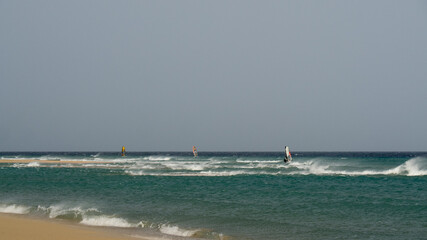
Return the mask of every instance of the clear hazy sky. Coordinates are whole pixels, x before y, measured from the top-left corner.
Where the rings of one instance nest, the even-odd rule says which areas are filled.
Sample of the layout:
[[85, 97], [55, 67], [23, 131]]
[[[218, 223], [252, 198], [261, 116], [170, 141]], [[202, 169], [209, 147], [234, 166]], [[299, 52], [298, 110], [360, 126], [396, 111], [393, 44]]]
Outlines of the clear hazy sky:
[[194, 144], [201, 151], [282, 151], [286, 144], [296, 151], [427, 151], [427, 1], [147, 1], [28, 1], [0, 0], [0, 151], [120, 151], [122, 144], [130, 151], [190, 151]]

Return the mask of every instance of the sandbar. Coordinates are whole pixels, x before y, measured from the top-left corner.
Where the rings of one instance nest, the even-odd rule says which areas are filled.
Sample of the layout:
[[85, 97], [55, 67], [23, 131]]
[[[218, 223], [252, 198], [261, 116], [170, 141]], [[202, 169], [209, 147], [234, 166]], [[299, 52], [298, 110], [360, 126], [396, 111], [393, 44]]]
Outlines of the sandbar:
[[93, 164], [91, 163], [98, 164], [102, 164], [113, 163], [111, 162], [104, 161], [86, 160], [48, 160], [28, 159], [0, 159], [0, 163], [28, 163], [35, 162], [39, 163], [56, 164], [89, 164], [87, 163]]

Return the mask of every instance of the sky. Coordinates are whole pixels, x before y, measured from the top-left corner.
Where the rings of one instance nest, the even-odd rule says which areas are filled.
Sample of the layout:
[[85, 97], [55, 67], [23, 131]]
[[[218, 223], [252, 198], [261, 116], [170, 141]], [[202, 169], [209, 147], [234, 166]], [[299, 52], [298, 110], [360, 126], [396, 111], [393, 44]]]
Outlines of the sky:
[[194, 144], [202, 151], [283, 151], [285, 144], [295, 151], [427, 151], [427, 1], [249, 1], [110, 1], [104, 0], [94, 1], [26, 1], [0, 0], [0, 151], [120, 151], [123, 144], [130, 151], [190, 151]]

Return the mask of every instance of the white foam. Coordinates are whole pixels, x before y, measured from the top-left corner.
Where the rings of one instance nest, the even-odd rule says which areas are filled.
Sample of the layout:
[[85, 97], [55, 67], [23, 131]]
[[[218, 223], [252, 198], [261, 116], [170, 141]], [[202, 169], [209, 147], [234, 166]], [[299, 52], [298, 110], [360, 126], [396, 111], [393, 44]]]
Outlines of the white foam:
[[30, 209], [30, 207], [20, 205], [12, 204], [8, 205], [4, 204], [0, 204], [0, 212], [5, 213], [21, 214], [25, 214], [29, 213]]
[[260, 172], [255, 172], [240, 170], [234, 170], [232, 171], [204, 171], [200, 172], [200, 176], [227, 176], [244, 175], [260, 174], [264, 174]]
[[187, 170], [196, 171], [200, 171], [205, 169], [205, 165], [203, 164], [191, 164], [183, 162], [182, 163], [176, 162], [174, 163], [168, 163], [162, 164], [165, 166], [173, 170]]
[[148, 174], [142, 170], [138, 171], [132, 170], [125, 170], [125, 173], [130, 175], [133, 176], [139, 176], [150, 175]]
[[138, 225], [131, 224], [124, 219], [110, 216], [100, 215], [102, 216], [84, 216], [82, 221], [80, 223], [82, 224], [94, 226], [99, 226], [116, 227], [127, 228], [131, 227], [135, 227]]
[[172, 159], [172, 157], [160, 156], [147, 156], [149, 157], [144, 157], [143, 160], [158, 161], [167, 161]]
[[332, 171], [327, 170], [329, 167], [329, 165], [324, 165], [320, 162], [314, 162], [314, 163], [310, 165], [308, 169], [310, 173], [315, 174], [331, 174], [334, 172]]
[[327, 175], [347, 175], [352, 176], [375, 175], [395, 175], [418, 176], [422, 176], [427, 175], [427, 159], [422, 157], [413, 158], [394, 168], [386, 170], [369, 170], [357, 171], [335, 170], [330, 168], [333, 167], [340, 166], [332, 163], [325, 163], [321, 161], [309, 161], [302, 163], [290, 163], [294, 166], [303, 171], [297, 172], [292, 172], [289, 174], [304, 174]]
[[31, 162], [26, 165], [29, 167], [39, 167], [40, 166], [39, 162]]
[[4, 156], [0, 157], [1, 160], [14, 160], [24, 158], [19, 155], [16, 156]]
[[355, 176], [372, 175], [376, 175], [387, 174], [386, 171], [365, 170], [361, 171], [354, 171], [338, 170], [334, 170], [333, 168], [338, 166], [339, 167], [343, 167], [343, 165], [337, 165], [336, 163], [324, 162], [321, 160], [315, 161], [317, 160], [313, 160], [300, 164], [293, 165], [299, 169], [303, 170], [302, 174], [327, 175], [342, 175]]
[[14, 163], [12, 166], [12, 167], [17, 168], [25, 167], [26, 165], [27, 164], [18, 163]]
[[135, 225], [138, 227], [144, 228], [145, 226], [144, 222], [141, 221]]
[[90, 163], [86, 164], [87, 163], [78, 166], [83, 167], [92, 167], [105, 168], [109, 168], [116, 167], [116, 165], [112, 164], [106, 164], [94, 163]]
[[198, 230], [189, 230], [180, 228], [176, 226], [174, 226], [163, 224], [162, 226], [161, 224], [159, 231], [165, 234], [177, 236], [184, 237], [190, 237], [194, 235]]
[[136, 165], [128, 167], [130, 169], [158, 169], [159, 167], [159, 165], [155, 164], [151, 164], [139, 163]]
[[41, 160], [61, 160], [61, 159], [57, 157], [53, 157], [49, 155], [45, 155], [47, 156], [42, 156], [38, 158], [34, 158], [36, 159]]
[[134, 176], [205, 176], [209, 177], [220, 176], [225, 176], [246, 175], [266, 174], [275, 175], [278, 173], [274, 173], [262, 172], [237, 170], [231, 171], [211, 171], [189, 172], [182, 172], [160, 173], [146, 172], [142, 170], [140, 171], [132, 171], [126, 170], [125, 173]]
[[417, 157], [406, 161], [406, 162], [393, 169], [386, 171], [386, 174], [403, 174], [409, 176], [422, 176], [427, 175], [427, 159], [422, 157]]
[[114, 163], [134, 163], [139, 160], [141, 159], [133, 158], [118, 158], [116, 159], [99, 159], [99, 161], [108, 161]]
[[77, 216], [86, 214], [86, 213], [90, 212], [94, 212], [98, 213], [100, 212], [98, 209], [94, 208], [89, 208], [85, 209], [81, 207], [67, 207], [63, 205], [54, 205], [47, 208], [41, 207], [40, 206], [37, 208], [47, 211], [49, 215], [49, 218], [57, 218], [58, 216], [71, 214], [75, 216], [77, 219]]
[[281, 160], [256, 160], [240, 159], [240, 158], [236, 160], [236, 162], [243, 163], [278, 163], [283, 161]]

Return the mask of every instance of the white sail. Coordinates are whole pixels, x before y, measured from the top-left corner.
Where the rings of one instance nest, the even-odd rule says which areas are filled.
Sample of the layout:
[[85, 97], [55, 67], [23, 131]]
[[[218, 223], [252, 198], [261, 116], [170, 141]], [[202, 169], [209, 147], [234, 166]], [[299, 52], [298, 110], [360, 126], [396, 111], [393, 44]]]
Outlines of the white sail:
[[288, 146], [285, 146], [285, 157], [284, 161], [287, 162], [288, 162], [292, 161], [292, 157]]

